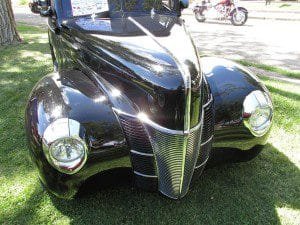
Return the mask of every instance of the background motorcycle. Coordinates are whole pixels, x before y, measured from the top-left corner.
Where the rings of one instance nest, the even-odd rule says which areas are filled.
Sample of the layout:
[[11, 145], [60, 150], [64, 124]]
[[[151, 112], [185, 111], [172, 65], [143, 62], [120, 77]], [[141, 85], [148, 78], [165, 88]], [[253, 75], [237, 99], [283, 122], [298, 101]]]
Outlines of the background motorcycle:
[[248, 12], [245, 8], [237, 6], [237, 1], [231, 0], [222, 0], [219, 2], [215, 4], [211, 3], [210, 0], [207, 1], [209, 2], [203, 1], [202, 1], [201, 5], [196, 5], [193, 10], [195, 17], [198, 22], [204, 22], [207, 18], [223, 20], [230, 19], [231, 23], [236, 26], [241, 26], [245, 24], [248, 18]]

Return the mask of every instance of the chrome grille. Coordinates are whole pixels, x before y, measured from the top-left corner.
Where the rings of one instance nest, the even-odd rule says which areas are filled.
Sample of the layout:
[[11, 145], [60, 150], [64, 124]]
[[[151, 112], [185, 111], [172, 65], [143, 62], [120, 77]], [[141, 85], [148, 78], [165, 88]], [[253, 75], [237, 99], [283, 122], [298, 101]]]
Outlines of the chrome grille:
[[186, 165], [185, 170], [183, 183], [183, 187], [186, 187], [186, 192], [182, 194], [184, 194], [185, 195], [188, 190], [192, 177], [194, 170], [198, 157], [200, 148], [201, 138], [201, 129], [196, 129], [190, 133], [190, 135], [188, 139], [188, 143], [186, 157]]
[[138, 151], [144, 153], [149, 154], [153, 153], [151, 145], [149, 141], [148, 136], [143, 126], [140, 121], [136, 118], [125, 115], [119, 115], [119, 119], [122, 125], [122, 127], [126, 136], [126, 138], [132, 150]]
[[[191, 129], [187, 135], [182, 131], [167, 129], [156, 124], [149, 120], [142, 120], [135, 115], [131, 115], [118, 111], [119, 118], [128, 142], [132, 150], [131, 151], [132, 166], [136, 176], [136, 184], [140, 184], [141, 187], [146, 188], [145, 185], [155, 187], [154, 183], [158, 183], [158, 188], [161, 193], [171, 198], [177, 199], [183, 197], [188, 191], [193, 175], [195, 171], [197, 159], [203, 158], [202, 157], [203, 152], [199, 153], [203, 146], [201, 148], [201, 131], [204, 129], [205, 125], [200, 124], [196, 127]], [[205, 113], [203, 114], [204, 118], [206, 113], [205, 109], [210, 107], [208, 103], [204, 109]], [[206, 129], [211, 130], [208, 126]], [[209, 117], [207, 121], [211, 121]], [[202, 122], [204, 122], [202, 117]]]
[[158, 185], [159, 191], [168, 196], [176, 199], [182, 197], [187, 193], [194, 169], [199, 152], [200, 138], [200, 126], [194, 129], [189, 135], [164, 133], [164, 132], [157, 130], [150, 126], [146, 126], [150, 134], [150, 138], [157, 165], [158, 181]]
[[121, 122], [123, 130], [125, 134], [126, 139], [131, 149], [130, 153], [131, 157], [132, 166], [135, 173], [140, 175], [137, 179], [141, 179], [140, 176], [151, 177], [156, 177], [156, 171], [155, 167], [156, 167], [153, 155], [152, 147], [147, 134], [142, 124], [138, 119], [131, 116], [123, 115], [119, 115], [119, 121]]

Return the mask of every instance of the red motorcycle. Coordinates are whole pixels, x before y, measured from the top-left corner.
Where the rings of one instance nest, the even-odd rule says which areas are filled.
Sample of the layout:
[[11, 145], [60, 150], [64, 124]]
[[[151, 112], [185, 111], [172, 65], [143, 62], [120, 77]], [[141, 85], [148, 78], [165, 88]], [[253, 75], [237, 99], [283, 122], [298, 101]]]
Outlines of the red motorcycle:
[[248, 13], [247, 9], [238, 6], [237, 1], [233, 0], [222, 0], [215, 4], [211, 3], [210, 0], [206, 1], [202, 1], [201, 5], [196, 5], [193, 10], [195, 17], [198, 22], [203, 22], [208, 18], [212, 19], [225, 20], [229, 19], [233, 25], [237, 26], [241, 26], [245, 24], [248, 18]]

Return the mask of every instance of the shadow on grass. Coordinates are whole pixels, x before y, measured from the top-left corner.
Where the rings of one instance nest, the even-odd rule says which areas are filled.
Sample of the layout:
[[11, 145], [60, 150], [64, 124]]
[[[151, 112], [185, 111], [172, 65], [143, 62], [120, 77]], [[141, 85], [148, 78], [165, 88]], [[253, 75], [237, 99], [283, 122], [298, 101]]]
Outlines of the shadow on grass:
[[284, 97], [285, 97], [296, 100], [296, 101], [300, 101], [300, 95], [296, 93], [291, 92], [282, 90], [274, 87], [270, 85], [266, 85], [270, 92], [278, 94]]
[[25, 26], [18, 27], [22, 36], [26, 35], [26, 42], [18, 45], [10, 46], [0, 47], [0, 106], [0, 165], [0, 178], [13, 179], [21, 174], [26, 174], [34, 169], [30, 161], [25, 138], [24, 125], [24, 110], [27, 98], [32, 88], [41, 77], [52, 71], [52, 65], [50, 55], [49, 44], [46, 43], [47, 39], [41, 30]]
[[81, 189], [80, 194], [76, 199], [70, 201], [62, 200], [52, 197], [52, 201], [57, 209], [72, 219], [72, 224], [102, 223], [107, 224], [164, 224], [168, 223], [177, 224], [193, 224], [197, 223], [220, 224], [281, 224], [276, 211], [276, 207], [288, 206], [293, 209], [300, 209], [299, 198], [300, 174], [298, 169], [287, 157], [268, 143], [261, 155], [253, 161], [246, 163], [222, 165], [205, 171], [202, 177], [190, 191], [186, 197], [178, 201], [170, 200], [156, 193], [149, 193], [131, 188], [131, 180], [130, 171], [115, 171], [110, 174], [106, 173], [89, 182]]

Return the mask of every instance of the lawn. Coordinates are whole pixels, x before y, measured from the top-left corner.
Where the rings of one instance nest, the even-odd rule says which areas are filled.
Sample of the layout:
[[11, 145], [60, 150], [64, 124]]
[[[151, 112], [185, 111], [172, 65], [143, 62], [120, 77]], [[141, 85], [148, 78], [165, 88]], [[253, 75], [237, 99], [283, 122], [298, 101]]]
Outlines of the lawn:
[[[262, 79], [271, 91], [275, 106], [275, 122], [270, 139], [262, 154], [254, 160], [247, 163], [223, 165], [207, 170], [186, 197], [179, 201], [169, 200], [156, 193], [149, 193], [130, 188], [129, 182], [121, 180], [119, 185], [101, 185], [101, 179], [98, 186], [86, 186], [78, 198], [68, 201], [58, 199], [41, 188], [37, 177], [37, 173], [30, 160], [26, 143], [24, 128], [24, 110], [28, 94], [38, 80], [51, 71], [51, 64], [46, 32], [36, 28], [19, 25], [19, 30], [26, 43], [16, 46], [0, 48], [0, 155], [0, 224], [152, 224], [300, 224], [300, 153], [300, 87], [292, 84], [278, 82], [270, 79]], [[122, 178], [114, 177], [114, 181]]]
[[284, 76], [300, 79], [300, 72], [291, 71], [279, 68], [274, 66], [258, 63], [251, 62], [244, 60], [237, 60], [237, 62], [245, 66], [250, 67], [250, 66], [265, 70], [266, 71], [274, 72]]

